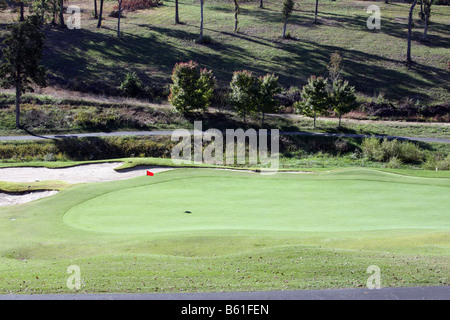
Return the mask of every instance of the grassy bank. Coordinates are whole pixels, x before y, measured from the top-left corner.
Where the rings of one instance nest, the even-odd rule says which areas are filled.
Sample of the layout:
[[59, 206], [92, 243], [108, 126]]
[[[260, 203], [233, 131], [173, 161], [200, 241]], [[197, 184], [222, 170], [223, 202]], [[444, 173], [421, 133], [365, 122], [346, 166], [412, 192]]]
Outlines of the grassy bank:
[[[412, 48], [414, 66], [405, 66], [406, 51], [407, 19], [410, 7], [409, 3], [397, 2], [387, 4], [375, 1], [382, 13], [381, 30], [369, 30], [365, 24], [370, 15], [365, 11], [372, 2], [356, 2], [348, 0], [322, 2], [319, 6], [318, 24], [313, 24], [315, 1], [311, 0], [297, 4], [288, 25], [289, 39], [281, 39], [282, 29], [281, 0], [266, 2], [264, 9], [260, 9], [257, 2], [244, 2], [240, 4], [239, 32], [233, 33], [233, 3], [219, 1], [208, 1], [205, 5], [205, 36], [209, 37], [211, 43], [204, 45], [195, 42], [199, 35], [199, 23], [200, 7], [198, 2], [180, 0], [180, 15], [182, 24], [176, 25], [174, 21], [174, 0], [166, 0], [161, 7], [127, 13], [120, 26], [123, 34], [119, 41], [116, 34], [117, 20], [107, 16], [116, 2], [106, 1], [103, 28], [96, 28], [97, 21], [92, 17], [93, 3], [84, 1], [75, 3], [82, 7], [82, 27], [79, 31], [48, 27], [46, 31], [47, 37], [43, 61], [49, 72], [50, 85], [71, 90], [103, 94], [114, 93], [127, 72], [135, 71], [148, 87], [167, 88], [173, 66], [180, 61], [196, 60], [204, 67], [212, 69], [221, 86], [227, 87], [234, 71], [248, 69], [258, 74], [275, 73], [286, 88], [293, 86], [301, 87], [310, 75], [326, 75], [326, 67], [332, 53], [337, 52], [343, 56], [344, 77], [357, 87], [358, 94], [362, 97], [373, 98], [381, 95], [392, 101], [410, 100], [421, 103], [441, 103], [449, 100], [446, 68], [449, 57], [448, 45], [449, 41], [448, 24], [449, 7], [434, 5], [429, 30], [429, 42], [422, 41], [423, 25], [418, 18], [419, 7], [415, 9]], [[4, 12], [1, 19], [7, 24], [16, 18], [16, 14]], [[5, 28], [1, 27], [0, 37], [4, 36]]]

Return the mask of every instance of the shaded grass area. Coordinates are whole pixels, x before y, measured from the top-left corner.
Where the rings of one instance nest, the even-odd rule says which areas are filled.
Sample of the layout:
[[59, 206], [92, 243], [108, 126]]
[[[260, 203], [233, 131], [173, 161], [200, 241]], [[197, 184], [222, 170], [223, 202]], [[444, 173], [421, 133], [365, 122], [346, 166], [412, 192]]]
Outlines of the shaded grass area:
[[[195, 43], [199, 33], [199, 6], [198, 2], [180, 1], [181, 25], [174, 25], [174, 1], [168, 0], [161, 7], [129, 13], [122, 23], [123, 36], [120, 41], [116, 37], [116, 19], [105, 17], [103, 28], [97, 30], [95, 20], [88, 16], [84, 17], [82, 30], [63, 30], [56, 28], [48, 28], [44, 62], [50, 73], [50, 84], [64, 88], [97, 93], [114, 92], [127, 72], [136, 71], [146, 85], [166, 87], [170, 80], [170, 74], [175, 63], [181, 61], [195, 60], [213, 71], [222, 86], [228, 86], [233, 71], [247, 69], [259, 74], [276, 73], [285, 87], [302, 86], [310, 75], [326, 75], [326, 66], [332, 53], [339, 52], [344, 58], [344, 77], [355, 85], [359, 94], [368, 97], [375, 97], [382, 93], [390, 100], [396, 101], [408, 98], [426, 103], [448, 101], [447, 66], [449, 55], [448, 6], [433, 6], [433, 18], [429, 30], [430, 42], [421, 42], [423, 27], [417, 18], [418, 9], [414, 12], [415, 22], [413, 33], [413, 58], [415, 65], [405, 66], [407, 22], [409, 3], [378, 4], [383, 13], [382, 30], [369, 30], [366, 26], [368, 4], [363, 2], [342, 1], [320, 3], [319, 24], [313, 25], [314, 1], [310, 0], [297, 5], [288, 26], [292, 39], [281, 39], [282, 21], [280, 1], [267, 2], [265, 9], [259, 9], [255, 2], [241, 3], [239, 32], [234, 33], [232, 3], [217, 1], [208, 2], [205, 6], [205, 34], [211, 38], [211, 44], [203, 45]], [[113, 3], [106, 2], [106, 12], [110, 11]], [[93, 4], [86, 4], [84, 9], [88, 12]]]
[[[64, 213], [78, 204], [121, 189], [126, 193], [129, 188], [151, 186], [162, 188], [165, 182], [191, 177], [246, 178], [256, 183], [270, 180], [276, 184], [280, 177], [265, 177], [253, 174], [214, 170], [179, 169], [158, 174], [150, 180], [145, 177], [114, 182], [71, 187], [54, 196], [23, 205], [0, 209], [1, 265], [0, 290], [4, 293], [56, 293], [71, 292], [67, 287], [67, 266], [77, 265], [81, 268], [82, 288], [77, 292], [189, 292], [343, 288], [364, 287], [368, 277], [366, 270], [371, 265], [380, 266], [382, 286], [413, 286], [448, 285], [448, 230], [445, 223], [439, 223], [439, 219], [445, 218], [445, 202], [435, 202], [426, 210], [434, 213], [433, 217], [415, 216], [408, 223], [418, 223], [421, 218], [427, 222], [417, 228], [403, 229], [400, 216], [392, 229], [374, 230], [371, 222], [366, 226], [367, 232], [329, 230], [296, 232], [285, 230], [265, 230], [263, 234], [250, 228], [236, 230], [226, 229], [147, 233], [118, 234], [90, 231], [71, 227], [63, 222]], [[282, 178], [300, 184], [307, 181], [333, 181], [343, 183], [364, 182], [367, 187], [374, 181], [384, 182], [386, 186], [404, 188], [426, 186], [433, 188], [448, 188], [448, 180], [416, 178], [366, 170], [350, 170], [346, 172], [313, 175], [285, 174]], [[383, 215], [377, 215], [375, 224], [386, 224]], [[358, 221], [340, 221], [350, 227]], [[214, 198], [220, 201], [221, 193], [219, 189]], [[183, 229], [183, 224], [176, 224], [177, 228]], [[157, 210], [167, 208], [155, 205]], [[406, 217], [408, 212], [404, 211], [400, 215]], [[422, 202], [418, 197], [412, 202]], [[229, 179], [231, 185], [237, 180]], [[249, 222], [251, 217], [243, 215]]]

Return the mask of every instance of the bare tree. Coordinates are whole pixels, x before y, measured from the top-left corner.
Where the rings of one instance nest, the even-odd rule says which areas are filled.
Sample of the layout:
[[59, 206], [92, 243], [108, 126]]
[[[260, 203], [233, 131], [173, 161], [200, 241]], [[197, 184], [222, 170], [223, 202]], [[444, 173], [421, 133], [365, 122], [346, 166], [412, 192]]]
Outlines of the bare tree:
[[120, 31], [120, 24], [122, 9], [122, 4], [123, 0], [118, 0], [118, 26], [117, 33], [119, 40], [121, 36]]
[[97, 28], [100, 28], [101, 26], [102, 20], [103, 8], [104, 0], [100, 0], [100, 10], [98, 20]]
[[180, 24], [179, 13], [179, 0], [175, 0], [175, 22], [176, 24]]
[[204, 16], [204, 0], [200, 0], [201, 8], [201, 14], [200, 29], [200, 33], [199, 42], [201, 43], [203, 40], [203, 32]]
[[234, 0], [235, 10], [234, 8], [235, 25], [234, 32], [237, 32], [238, 30], [238, 26], [239, 22], [238, 20], [238, 16], [240, 13], [240, 9], [238, 1], [240, 0]]
[[315, 13], [314, 24], [317, 24], [318, 8], [318, 0], [316, 0], [315, 9]]
[[412, 63], [411, 54], [411, 39], [412, 35], [413, 11], [417, 3], [417, 0], [414, 0], [410, 8], [409, 16], [408, 31], [407, 50], [407, 64]]

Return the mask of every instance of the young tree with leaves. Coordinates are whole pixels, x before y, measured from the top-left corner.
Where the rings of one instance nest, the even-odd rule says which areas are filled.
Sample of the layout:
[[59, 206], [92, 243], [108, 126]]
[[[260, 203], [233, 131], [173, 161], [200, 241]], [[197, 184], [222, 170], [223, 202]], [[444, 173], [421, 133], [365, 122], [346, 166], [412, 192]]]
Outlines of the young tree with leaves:
[[188, 63], [177, 63], [174, 68], [172, 74], [172, 79], [173, 83], [170, 87], [170, 92], [169, 101], [176, 109], [178, 111], [185, 114], [198, 109], [205, 111], [208, 106], [210, 105], [216, 83], [216, 80], [211, 70], [201, 69], [197, 63], [193, 61], [189, 61]]
[[268, 74], [263, 77], [258, 77], [258, 95], [257, 99], [258, 103], [256, 110], [261, 113], [261, 125], [264, 126], [264, 117], [266, 113], [276, 113], [281, 103], [275, 97], [275, 95], [281, 93], [281, 86], [279, 85], [278, 78], [273, 74]]
[[283, 38], [286, 38], [286, 34], [287, 22], [292, 13], [294, 6], [294, 0], [283, 0], [282, 15], [284, 24], [283, 31]]
[[230, 85], [232, 91], [230, 94], [230, 102], [234, 109], [239, 115], [243, 117], [244, 122], [246, 122], [246, 117], [256, 112], [258, 105], [258, 99], [259, 87], [257, 78], [253, 76], [252, 72], [246, 70], [234, 72]]
[[357, 99], [355, 93], [355, 88], [349, 85], [348, 81], [338, 80], [333, 81], [333, 86], [330, 99], [331, 99], [330, 103], [334, 112], [338, 115], [339, 119], [339, 123], [338, 127], [341, 128], [341, 119], [342, 115], [354, 110], [358, 107]]
[[334, 52], [331, 56], [329, 62], [327, 66], [330, 81], [333, 83], [337, 80], [341, 78], [342, 68], [341, 64], [342, 62], [342, 57], [336, 52]]
[[45, 69], [40, 64], [44, 40], [44, 35], [40, 27], [40, 18], [36, 15], [27, 16], [24, 21], [14, 24], [9, 27], [10, 32], [3, 42], [3, 51], [0, 69], [1, 87], [6, 88], [15, 87], [16, 95], [15, 99], [16, 113], [16, 128], [20, 128], [20, 114], [21, 96], [28, 91], [32, 92], [34, 88], [30, 87], [33, 83], [41, 87], [46, 86], [45, 73]]
[[322, 77], [311, 76], [308, 80], [308, 84], [304, 85], [301, 94], [301, 100], [295, 103], [294, 105], [299, 113], [314, 119], [313, 126], [316, 127], [316, 119], [317, 115], [322, 115], [328, 113], [328, 107], [330, 103], [330, 98], [327, 89], [328, 81]]

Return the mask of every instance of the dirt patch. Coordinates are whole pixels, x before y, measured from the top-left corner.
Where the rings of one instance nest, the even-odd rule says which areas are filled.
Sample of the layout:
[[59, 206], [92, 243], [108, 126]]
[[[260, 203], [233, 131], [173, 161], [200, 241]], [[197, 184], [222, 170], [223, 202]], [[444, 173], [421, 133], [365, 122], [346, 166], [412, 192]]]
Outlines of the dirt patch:
[[42, 198], [54, 195], [58, 193], [58, 191], [31, 191], [33, 192], [19, 193], [8, 193], [0, 192], [0, 206], [6, 206], [26, 203], [29, 202]]

